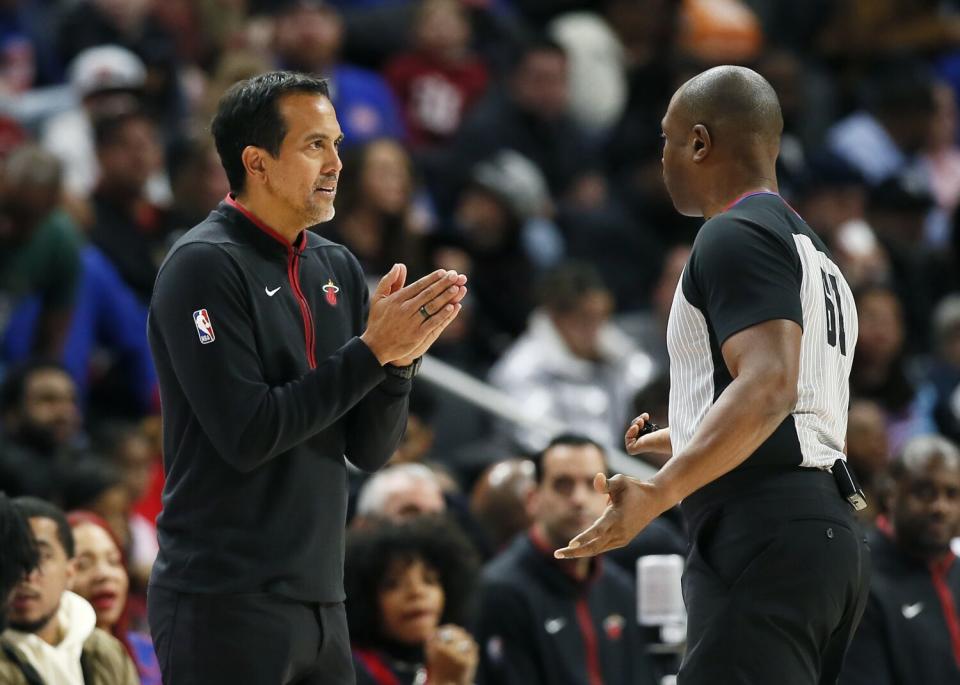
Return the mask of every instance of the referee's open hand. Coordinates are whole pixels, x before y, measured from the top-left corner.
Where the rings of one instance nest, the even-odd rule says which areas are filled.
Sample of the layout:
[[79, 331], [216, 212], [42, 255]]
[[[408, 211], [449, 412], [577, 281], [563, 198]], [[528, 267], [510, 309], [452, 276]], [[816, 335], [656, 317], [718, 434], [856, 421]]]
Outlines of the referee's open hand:
[[609, 504], [599, 519], [591, 526], [571, 540], [567, 547], [554, 551], [555, 558], [566, 559], [592, 556], [624, 546], [629, 542], [668, 506], [662, 505], [660, 496], [653, 484], [620, 474], [608, 479], [601, 472], [594, 478], [594, 488], [599, 492], [609, 495]]

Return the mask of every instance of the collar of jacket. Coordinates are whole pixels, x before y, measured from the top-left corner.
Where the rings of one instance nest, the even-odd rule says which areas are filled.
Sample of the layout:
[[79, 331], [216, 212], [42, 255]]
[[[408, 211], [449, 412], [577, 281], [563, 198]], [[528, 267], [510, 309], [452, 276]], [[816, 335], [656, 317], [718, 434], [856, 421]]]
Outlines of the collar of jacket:
[[302, 230], [292, 244], [285, 239], [280, 233], [263, 221], [235, 198], [232, 194], [228, 193], [218, 207], [218, 211], [240, 223], [247, 225], [257, 230], [250, 231], [251, 238], [257, 245], [269, 250], [280, 250], [289, 255], [295, 252], [301, 252], [307, 245], [307, 230]]
[[534, 570], [544, 581], [556, 591], [565, 595], [575, 596], [588, 592], [591, 586], [595, 583], [602, 573], [602, 558], [596, 557], [590, 560], [589, 572], [586, 578], [580, 579], [575, 573], [575, 560], [563, 560], [557, 559], [553, 556], [554, 548], [545, 537], [535, 523], [529, 530], [525, 539], [529, 547], [527, 557]]

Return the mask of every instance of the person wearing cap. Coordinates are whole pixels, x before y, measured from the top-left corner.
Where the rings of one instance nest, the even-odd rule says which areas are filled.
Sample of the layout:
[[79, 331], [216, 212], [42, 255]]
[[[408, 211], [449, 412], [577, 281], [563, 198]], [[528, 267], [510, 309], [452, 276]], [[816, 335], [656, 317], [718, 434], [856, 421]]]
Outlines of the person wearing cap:
[[125, 48], [115, 45], [104, 45], [86, 49], [77, 55], [68, 67], [68, 79], [77, 101], [77, 106], [53, 117], [46, 123], [42, 133], [42, 146], [59, 158], [64, 166], [64, 189], [73, 197], [84, 198], [89, 196], [99, 178], [99, 168], [94, 146], [94, 121], [98, 116], [136, 109], [146, 78], [146, 68], [141, 59]]
[[232, 191], [208, 217], [178, 240], [161, 266], [150, 305], [148, 335], [159, 380], [163, 419], [164, 507], [157, 521], [159, 549], [148, 589], [148, 620], [165, 682], [181, 685], [250, 684], [353, 685], [354, 677], [344, 606], [343, 551], [348, 494], [347, 461], [366, 472], [382, 468], [397, 447], [406, 423], [409, 392], [421, 357], [458, 314], [467, 277], [441, 269], [407, 286], [405, 265], [395, 264], [371, 295], [358, 261], [347, 249], [306, 229], [332, 218], [341, 168], [339, 148], [343, 136], [326, 81], [302, 74], [278, 70], [238, 82], [225, 93], [210, 127]]

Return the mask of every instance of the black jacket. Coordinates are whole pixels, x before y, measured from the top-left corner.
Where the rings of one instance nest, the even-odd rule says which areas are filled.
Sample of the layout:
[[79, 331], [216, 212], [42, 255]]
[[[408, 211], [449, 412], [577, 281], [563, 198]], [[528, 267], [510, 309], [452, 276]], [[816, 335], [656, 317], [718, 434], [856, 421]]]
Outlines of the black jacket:
[[166, 482], [158, 525], [160, 547], [151, 582], [177, 591], [206, 593], [269, 592], [304, 601], [342, 602], [343, 549], [347, 494], [345, 455], [358, 467], [372, 471], [387, 462], [405, 430], [410, 381], [388, 375], [358, 336], [365, 326], [370, 296], [357, 260], [344, 248], [305, 230], [293, 246], [228, 199], [175, 244], [161, 267], [151, 304], [148, 331], [161, 389]]
[[[869, 539], [873, 566], [869, 599], [865, 613], [845, 660], [841, 685], [926, 685], [960, 683], [960, 622], [956, 610], [960, 602], [960, 564], [952, 554], [938, 563], [928, 564], [904, 555], [886, 534], [873, 530]], [[951, 644], [951, 622], [955, 628], [955, 641]]]
[[482, 576], [479, 614], [475, 636], [480, 648], [480, 664], [477, 681], [485, 685], [591, 685], [599, 681], [606, 685], [652, 685], [656, 679], [637, 626], [635, 594], [628, 576], [614, 565], [596, 561], [590, 579], [581, 582], [573, 578], [563, 566], [570, 563], [553, 559], [551, 550], [535, 542], [532, 534], [518, 536], [505, 551], [486, 566]]

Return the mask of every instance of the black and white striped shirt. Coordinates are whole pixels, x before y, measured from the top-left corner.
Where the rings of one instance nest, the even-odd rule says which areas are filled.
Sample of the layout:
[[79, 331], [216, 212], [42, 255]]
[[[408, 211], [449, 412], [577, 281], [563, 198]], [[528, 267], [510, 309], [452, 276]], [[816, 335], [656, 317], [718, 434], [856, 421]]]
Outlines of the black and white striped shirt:
[[852, 292], [822, 241], [777, 193], [763, 192], [748, 194], [733, 203], [729, 209], [705, 222], [698, 235], [674, 297], [667, 332], [671, 374], [669, 420], [674, 454], [684, 450], [712, 405], [732, 380], [721, 353], [721, 345], [733, 334], [764, 321], [787, 318], [803, 327], [796, 407], [774, 432], [737, 470], [766, 465], [824, 468], [843, 456], [849, 396], [849, 377], [859, 327]]

